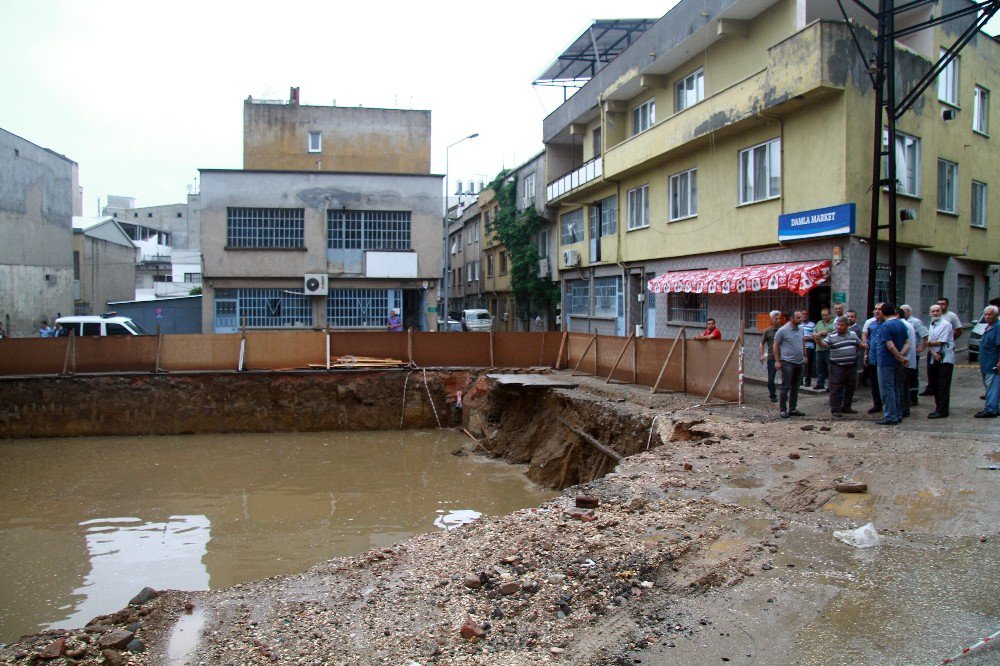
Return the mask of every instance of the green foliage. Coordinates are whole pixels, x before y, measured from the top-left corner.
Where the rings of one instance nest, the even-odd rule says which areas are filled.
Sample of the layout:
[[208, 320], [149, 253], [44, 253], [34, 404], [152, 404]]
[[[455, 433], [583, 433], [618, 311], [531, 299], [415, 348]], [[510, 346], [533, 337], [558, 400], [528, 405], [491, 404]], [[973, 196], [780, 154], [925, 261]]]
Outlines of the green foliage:
[[559, 300], [559, 286], [550, 279], [538, 277], [538, 256], [537, 234], [546, 221], [532, 206], [522, 211], [517, 210], [516, 199], [517, 179], [507, 170], [502, 170], [487, 187], [494, 191], [498, 207], [497, 213], [486, 227], [486, 233], [494, 233], [507, 252], [512, 290], [517, 310], [518, 316], [524, 319], [532, 314], [553, 309]]
[[189, 295], [193, 296], [202, 294], [202, 287], [194, 287], [189, 290]]

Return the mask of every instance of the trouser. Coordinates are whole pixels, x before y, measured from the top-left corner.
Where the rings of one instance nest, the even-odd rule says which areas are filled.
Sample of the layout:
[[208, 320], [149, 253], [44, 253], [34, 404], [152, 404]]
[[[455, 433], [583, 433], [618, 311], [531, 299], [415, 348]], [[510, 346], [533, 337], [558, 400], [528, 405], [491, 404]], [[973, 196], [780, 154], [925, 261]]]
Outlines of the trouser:
[[767, 386], [770, 398], [773, 400], [777, 397], [777, 390], [775, 380], [777, 372], [775, 365], [775, 361], [772, 357], [766, 360], [767, 374]]
[[782, 383], [780, 393], [780, 400], [779, 405], [782, 412], [797, 410], [797, 405], [798, 389], [802, 379], [803, 371], [803, 364], [793, 363], [786, 361], [782, 361], [781, 368], [781, 373]]
[[927, 381], [926, 392], [930, 394], [936, 394], [936, 378], [932, 376], [930, 370], [932, 364], [931, 362], [933, 357], [929, 355], [927, 359]]
[[816, 381], [817, 387], [822, 387], [826, 385], [830, 369], [830, 352], [827, 350], [816, 350]]
[[857, 375], [854, 364], [846, 365], [831, 363], [829, 367], [829, 387], [830, 391], [829, 402], [831, 412], [842, 412], [851, 408], [856, 385]]
[[919, 385], [919, 372], [920, 358], [918, 354], [915, 363], [912, 367], [907, 368], [907, 372], [909, 395], [909, 403], [912, 407], [918, 405]]
[[872, 365], [868, 365], [865, 369], [873, 402], [873, 407], [877, 410], [883, 410], [883, 405], [879, 384], [877, 366]]
[[880, 366], [877, 370], [878, 381], [883, 408], [883, 420], [893, 423], [899, 423], [903, 417], [899, 401], [899, 393], [897, 389], [897, 383], [903, 373], [898, 372], [901, 366], [884, 367]]
[[805, 351], [805, 363], [803, 370], [802, 383], [807, 386], [811, 384], [811, 381], [815, 371], [815, 348], [807, 348]]
[[934, 384], [935, 388], [934, 396], [935, 404], [935, 411], [942, 415], [946, 416], [949, 414], [950, 402], [950, 389], [954, 365], [951, 363], [932, 363], [928, 365], [928, 385]]
[[988, 413], [995, 414], [1000, 413], [1000, 380], [996, 373], [984, 373], [984, 383], [987, 387], [986, 399], [986, 403], [983, 410]]

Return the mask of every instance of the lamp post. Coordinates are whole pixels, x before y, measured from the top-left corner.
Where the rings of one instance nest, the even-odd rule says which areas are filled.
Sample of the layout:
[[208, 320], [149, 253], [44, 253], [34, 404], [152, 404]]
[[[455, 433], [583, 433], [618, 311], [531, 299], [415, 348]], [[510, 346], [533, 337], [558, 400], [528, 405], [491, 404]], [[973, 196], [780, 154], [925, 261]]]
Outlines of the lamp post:
[[[472, 133], [447, 146], [446, 151], [445, 186], [443, 209], [443, 270], [442, 281], [443, 303], [443, 313], [439, 311], [439, 330], [449, 331], [449, 287], [450, 271], [449, 232], [448, 200], [449, 194], [449, 152], [451, 148], [467, 140], [477, 138], [479, 133]], [[440, 316], [443, 314], [443, 327], [442, 328]]]

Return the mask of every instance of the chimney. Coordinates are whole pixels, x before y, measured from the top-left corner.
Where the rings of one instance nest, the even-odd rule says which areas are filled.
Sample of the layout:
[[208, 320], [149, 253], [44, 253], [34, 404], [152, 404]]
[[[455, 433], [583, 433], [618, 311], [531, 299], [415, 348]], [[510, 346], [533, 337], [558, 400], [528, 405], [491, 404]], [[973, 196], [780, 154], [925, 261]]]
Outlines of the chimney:
[[291, 87], [290, 90], [289, 104], [294, 105], [299, 105], [300, 99], [299, 95], [300, 91], [300, 87]]

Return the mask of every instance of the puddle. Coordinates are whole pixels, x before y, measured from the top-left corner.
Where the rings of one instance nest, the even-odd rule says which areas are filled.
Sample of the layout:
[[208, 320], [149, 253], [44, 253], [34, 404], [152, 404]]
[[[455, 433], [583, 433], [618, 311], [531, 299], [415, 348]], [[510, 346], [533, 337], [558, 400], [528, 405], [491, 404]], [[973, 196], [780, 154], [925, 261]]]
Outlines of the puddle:
[[166, 651], [166, 665], [171, 666], [184, 666], [187, 662], [188, 655], [192, 654], [197, 646], [205, 623], [204, 611], [201, 606], [196, 606], [189, 614], [184, 614], [179, 617], [170, 634]]
[[851, 518], [866, 521], [870, 519], [873, 514], [875, 506], [875, 501], [872, 495], [868, 493], [840, 493], [829, 500], [822, 507], [822, 511], [828, 512], [840, 517]]
[[760, 478], [750, 476], [752, 477], [743, 477], [727, 480], [725, 483], [731, 487], [749, 489], [762, 487], [764, 483]]

